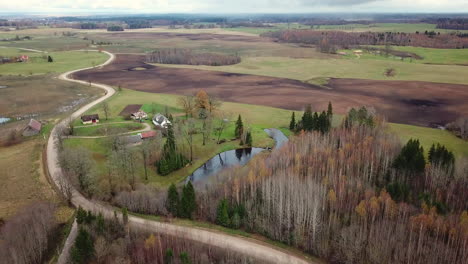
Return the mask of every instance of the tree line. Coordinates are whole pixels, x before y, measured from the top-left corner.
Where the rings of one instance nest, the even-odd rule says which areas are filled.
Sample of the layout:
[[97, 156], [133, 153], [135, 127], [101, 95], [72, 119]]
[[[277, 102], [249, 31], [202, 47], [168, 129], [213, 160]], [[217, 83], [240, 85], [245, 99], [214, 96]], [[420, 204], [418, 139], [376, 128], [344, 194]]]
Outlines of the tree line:
[[187, 49], [179, 49], [176, 48], [172, 49], [159, 49], [152, 52], [146, 55], [146, 61], [151, 63], [172, 64], [204, 65], [213, 66], [231, 65], [236, 64], [241, 62], [240, 56], [236, 55], [229, 55], [213, 53], [197, 53], [191, 50]]
[[347, 49], [362, 45], [385, 45], [408, 46], [435, 48], [457, 49], [468, 47], [468, 40], [455, 34], [434, 34], [436, 35], [414, 33], [392, 32], [354, 32], [332, 31], [302, 30], [284, 30], [264, 33], [262, 36], [276, 39], [283, 42], [294, 43], [299, 43], [317, 45], [319, 50], [325, 52], [333, 52], [340, 48]]

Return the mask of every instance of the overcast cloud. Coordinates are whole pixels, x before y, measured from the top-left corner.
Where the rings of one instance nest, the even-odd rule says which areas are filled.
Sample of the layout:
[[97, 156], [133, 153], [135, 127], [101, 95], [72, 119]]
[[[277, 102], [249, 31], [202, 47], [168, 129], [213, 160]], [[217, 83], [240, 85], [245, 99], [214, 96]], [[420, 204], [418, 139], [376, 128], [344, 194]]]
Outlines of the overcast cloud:
[[183, 13], [187, 12], [200, 13], [288, 13], [300, 12], [302, 13], [313, 12], [432, 12], [468, 12], [468, 0], [353, 0], [72, 0], [20, 0], [16, 1], [0, 0], [0, 12], [46, 12], [55, 13], [104, 12], [137, 13]]

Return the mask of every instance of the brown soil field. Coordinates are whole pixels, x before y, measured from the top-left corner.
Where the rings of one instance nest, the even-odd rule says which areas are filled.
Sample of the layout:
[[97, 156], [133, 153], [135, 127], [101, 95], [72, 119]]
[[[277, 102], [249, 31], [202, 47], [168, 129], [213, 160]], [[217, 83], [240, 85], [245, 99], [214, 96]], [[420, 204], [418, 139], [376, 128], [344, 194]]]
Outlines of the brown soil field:
[[[374, 107], [378, 113], [382, 114], [391, 122], [428, 126], [449, 122], [462, 115], [468, 115], [468, 85], [447, 84], [413, 81], [384, 81], [353, 79], [331, 79], [327, 85], [330, 89], [305, 83], [295, 80], [250, 75], [198, 70], [157, 67], [143, 63], [144, 57], [136, 55], [118, 55], [114, 63], [103, 68], [84, 71], [75, 74], [75, 78], [108, 84], [146, 92], [177, 94], [193, 94], [202, 89], [226, 101], [269, 106], [300, 111], [307, 104], [311, 104], [314, 110], [324, 110], [330, 100], [333, 104], [335, 112], [342, 114], [352, 107], [358, 107], [364, 105]], [[137, 71], [131, 70], [136, 67], [141, 67], [147, 69]]]

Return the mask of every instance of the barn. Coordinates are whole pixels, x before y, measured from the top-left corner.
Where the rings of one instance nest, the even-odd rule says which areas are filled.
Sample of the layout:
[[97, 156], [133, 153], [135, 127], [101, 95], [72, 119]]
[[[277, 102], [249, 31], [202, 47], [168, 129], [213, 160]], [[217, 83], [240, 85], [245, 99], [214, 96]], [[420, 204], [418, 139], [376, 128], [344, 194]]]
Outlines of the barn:
[[34, 119], [31, 119], [28, 124], [24, 129], [22, 135], [26, 137], [31, 136], [37, 135], [41, 131], [42, 127], [42, 124], [38, 121]]
[[82, 123], [85, 124], [99, 123], [99, 115], [97, 114], [94, 114], [90, 115], [85, 115], [81, 117]]

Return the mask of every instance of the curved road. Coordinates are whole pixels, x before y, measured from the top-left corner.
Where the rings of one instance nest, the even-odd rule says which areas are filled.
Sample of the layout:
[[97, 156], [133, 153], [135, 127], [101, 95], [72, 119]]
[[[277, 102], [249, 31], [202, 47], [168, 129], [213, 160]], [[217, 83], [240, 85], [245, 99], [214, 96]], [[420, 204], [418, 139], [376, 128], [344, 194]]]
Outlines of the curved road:
[[[299, 264], [312, 263], [307, 260], [256, 240], [238, 237], [216, 232], [195, 228], [180, 226], [173, 224], [147, 220], [143, 218], [133, 216], [129, 216], [129, 225], [135, 228], [141, 228], [149, 231], [176, 236], [214, 246], [242, 254], [256, 259], [273, 263], [282, 263]], [[58, 151], [55, 144], [58, 138], [57, 131], [57, 127], [66, 125], [67, 117], [54, 127], [48, 140], [47, 147], [47, 165], [49, 172], [51, 178], [59, 190], [63, 179], [61, 170], [58, 164]], [[102, 212], [105, 217], [113, 217], [115, 208], [93, 200], [89, 200], [79, 192], [73, 188], [72, 193], [72, 205], [96, 212]], [[107, 85], [91, 83], [91, 85], [105, 90], [106, 94], [100, 98], [82, 107], [71, 115], [72, 120], [77, 118], [92, 107], [109, 98], [115, 93], [114, 89]], [[59, 76], [60, 79], [87, 85], [90, 83], [84, 81], [71, 79], [69, 76], [74, 73], [82, 70], [94, 68], [90, 67], [64, 73]], [[101, 67], [110, 63], [116, 58], [113, 54], [103, 51], [111, 57], [105, 62], [97, 67]]]

